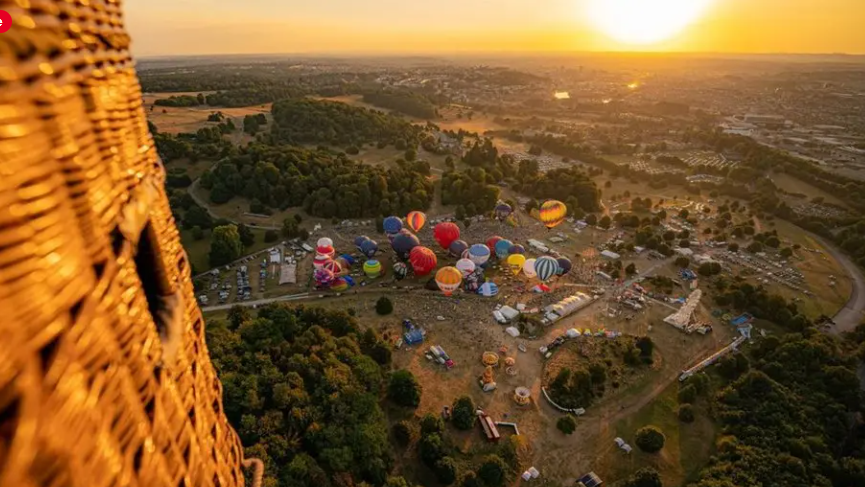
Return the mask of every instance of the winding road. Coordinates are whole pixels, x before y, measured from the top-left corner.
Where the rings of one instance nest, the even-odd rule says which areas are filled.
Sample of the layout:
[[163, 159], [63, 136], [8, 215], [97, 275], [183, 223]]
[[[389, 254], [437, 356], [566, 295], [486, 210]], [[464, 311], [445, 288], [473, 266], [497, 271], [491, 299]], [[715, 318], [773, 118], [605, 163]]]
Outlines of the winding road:
[[827, 251], [849, 274], [852, 280], [852, 288], [851, 295], [846, 305], [837, 312], [833, 319], [834, 325], [828, 330], [834, 334], [839, 334], [853, 330], [865, 318], [865, 276], [860, 268], [845, 254], [833, 244], [819, 236], [809, 233], [809, 235], [821, 244]]

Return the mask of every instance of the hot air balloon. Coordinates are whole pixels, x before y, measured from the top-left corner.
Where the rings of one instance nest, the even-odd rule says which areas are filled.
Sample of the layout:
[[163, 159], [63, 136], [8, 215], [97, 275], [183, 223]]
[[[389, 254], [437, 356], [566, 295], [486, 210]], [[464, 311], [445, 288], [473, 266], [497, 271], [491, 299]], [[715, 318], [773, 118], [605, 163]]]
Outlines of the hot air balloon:
[[570, 260], [564, 257], [557, 258], [558, 267], [559, 265], [558, 271], [558, 275], [564, 275], [568, 273], [572, 269], [572, 264]]
[[402, 221], [396, 216], [391, 216], [383, 219], [383, 228], [386, 233], [391, 235], [396, 234], [400, 231], [403, 227]]
[[517, 244], [513, 244], [508, 251], [509, 255], [512, 254], [525, 254], [526, 250], [524, 246]]
[[513, 243], [508, 240], [500, 240], [495, 244], [494, 249], [497, 258], [501, 259], [505, 259], [508, 255], [509, 250]]
[[317, 287], [323, 287], [327, 286], [334, 280], [334, 276], [333, 272], [327, 269], [321, 268], [315, 270], [313, 276]]
[[537, 259], [535, 263], [535, 271], [538, 277], [543, 283], [555, 276], [558, 269], [558, 262], [553, 258], [548, 256], [544, 256]]
[[382, 267], [380, 262], [376, 260], [370, 259], [365, 262], [363, 268], [365, 275], [371, 279], [375, 279], [381, 275]]
[[520, 254], [513, 254], [508, 256], [506, 262], [509, 268], [514, 275], [518, 275], [522, 269], [526, 261], [525, 255]]
[[502, 240], [502, 237], [498, 236], [493, 236], [486, 240], [486, 245], [490, 251], [491, 253], [495, 253], [495, 247], [497, 243], [501, 240]]
[[342, 273], [342, 269], [339, 264], [339, 263], [334, 260], [330, 260], [324, 264], [321, 268], [329, 271], [335, 275]]
[[398, 262], [393, 265], [392, 269], [395, 277], [398, 281], [403, 279], [407, 276], [408, 270], [408, 266], [404, 263]]
[[362, 235], [364, 236], [359, 236], [354, 239], [354, 243], [356, 248], [358, 248], [359, 251], [360, 247], [363, 241], [368, 240], [370, 240], [368, 236]]
[[523, 266], [523, 271], [526, 276], [530, 279], [536, 277], [536, 273], [535, 268], [536, 259], [527, 259]]
[[338, 292], [342, 292], [349, 289], [350, 285], [348, 281], [349, 277], [343, 277], [337, 278], [331, 283], [330, 288], [333, 291]]
[[435, 253], [427, 247], [417, 246], [412, 249], [410, 253], [409, 260], [416, 276], [423, 276], [429, 274], [437, 266], [437, 259]]
[[438, 270], [435, 277], [436, 283], [441, 291], [447, 296], [449, 296], [458, 288], [462, 281], [462, 274], [456, 267], [448, 266]]
[[466, 258], [462, 258], [456, 262], [456, 268], [461, 272], [464, 277], [469, 275], [474, 272], [476, 268], [476, 264], [471, 260]]
[[313, 265], [315, 269], [319, 269], [323, 267], [327, 262], [332, 260], [329, 256], [320, 254], [318, 254], [314, 257], [313, 264]]
[[451, 222], [441, 222], [434, 229], [434, 237], [435, 239], [443, 249], [449, 249], [450, 244], [459, 239], [460, 235], [460, 230], [458, 226]]
[[331, 246], [320, 246], [316, 248], [316, 252], [321, 255], [325, 255], [331, 258], [334, 256], [335, 252], [334, 248]]
[[496, 296], [499, 292], [499, 287], [493, 282], [489, 281], [480, 285], [477, 292], [481, 295], [485, 297], [491, 297]]
[[419, 239], [414, 235], [410, 233], [401, 233], [396, 235], [391, 243], [393, 249], [400, 258], [404, 259], [408, 258], [412, 249], [420, 245]]
[[509, 205], [505, 203], [499, 203], [495, 208], [495, 215], [497, 219], [502, 220], [506, 219], [513, 212], [513, 208]]
[[375, 255], [378, 250], [378, 244], [374, 241], [368, 239], [361, 243], [360, 249], [361, 253], [363, 253], [366, 257], [371, 258]]
[[412, 211], [407, 215], [406, 220], [406, 224], [411, 230], [415, 232], [419, 232], [424, 226], [426, 222], [426, 216], [423, 212], [417, 211]]
[[478, 266], [485, 264], [489, 260], [491, 253], [490, 249], [486, 245], [480, 244], [475, 244], [470, 247], [469, 252], [469, 259], [473, 262]]
[[317, 247], [332, 247], [333, 243], [332, 239], [325, 237], [321, 238], [317, 241]]
[[567, 208], [565, 204], [556, 200], [549, 200], [542, 205], [539, 213], [541, 222], [549, 229], [553, 228], [562, 223], [566, 217], [567, 213]]
[[450, 244], [449, 249], [448, 248], [450, 254], [455, 257], [460, 257], [464, 251], [468, 249], [468, 245], [465, 241], [461, 240], [456, 240]]
[[339, 260], [340, 259], [344, 260], [347, 265], [347, 267], [354, 265], [355, 261], [355, 260], [351, 255], [347, 254], [343, 254], [339, 256]]

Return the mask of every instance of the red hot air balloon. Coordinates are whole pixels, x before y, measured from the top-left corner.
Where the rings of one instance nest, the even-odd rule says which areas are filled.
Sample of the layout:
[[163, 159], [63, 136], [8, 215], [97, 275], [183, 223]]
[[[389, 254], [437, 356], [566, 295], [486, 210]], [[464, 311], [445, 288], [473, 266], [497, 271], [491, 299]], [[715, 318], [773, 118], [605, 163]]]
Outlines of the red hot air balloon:
[[436, 268], [437, 264], [437, 259], [435, 253], [428, 248], [419, 246], [413, 248], [410, 253], [409, 261], [414, 271], [415, 275], [420, 276], [426, 275]]
[[448, 250], [451, 243], [459, 239], [460, 235], [460, 230], [458, 226], [451, 222], [438, 223], [434, 229], [434, 238], [443, 249]]

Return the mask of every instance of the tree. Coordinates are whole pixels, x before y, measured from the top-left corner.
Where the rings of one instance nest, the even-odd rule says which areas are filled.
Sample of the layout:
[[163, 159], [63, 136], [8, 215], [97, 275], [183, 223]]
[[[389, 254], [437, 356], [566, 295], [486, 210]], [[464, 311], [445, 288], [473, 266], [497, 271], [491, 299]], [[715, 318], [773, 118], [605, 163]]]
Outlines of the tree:
[[563, 434], [569, 435], [573, 433], [576, 429], [577, 423], [571, 415], [565, 415], [557, 420], [556, 426]]
[[476, 472], [468, 471], [463, 473], [460, 479], [459, 483], [460, 487], [481, 487], [481, 483], [477, 476]]
[[690, 214], [688, 210], [686, 209], [682, 209], [679, 213], [679, 218], [684, 219], [686, 220], [689, 216]]
[[780, 250], [780, 256], [785, 259], [789, 259], [793, 254], [793, 250], [789, 247], [785, 247]]
[[586, 221], [587, 225], [592, 226], [597, 225], [598, 221], [598, 217], [594, 214], [590, 214], [585, 218], [585, 223]]
[[192, 236], [194, 240], [199, 241], [203, 239], [204, 237], [204, 232], [200, 226], [194, 226], [191, 231]]
[[678, 395], [678, 399], [679, 403], [684, 404], [688, 404], [692, 403], [696, 400], [697, 394], [697, 390], [695, 386], [691, 384], [687, 384], [680, 388]]
[[690, 246], [690, 241], [686, 239], [681, 239], [678, 244], [680, 248], [689, 248]]
[[444, 431], [444, 424], [442, 420], [439, 416], [429, 413], [427, 413], [423, 418], [422, 416], [420, 423], [421, 431], [421, 435], [424, 436], [435, 433], [440, 433]]
[[417, 151], [414, 149], [409, 149], [404, 152], [404, 157], [406, 161], [411, 162], [415, 161], [417, 157]]
[[477, 474], [486, 487], [501, 487], [505, 484], [506, 480], [507, 465], [502, 458], [496, 455], [487, 455], [483, 460], [478, 470]]
[[765, 245], [772, 248], [778, 248], [780, 245], [780, 241], [777, 236], [769, 236], [765, 241]]
[[236, 225], [229, 225], [227, 226], [221, 226], [214, 229], [211, 236], [211, 244], [209, 256], [210, 265], [216, 267], [227, 264], [236, 260], [242, 255], [243, 246]]
[[255, 236], [252, 232], [250, 228], [245, 225], [246, 224], [241, 223], [238, 227], [238, 231], [240, 238], [241, 242], [245, 248], [251, 247], [255, 241]]
[[634, 263], [630, 263], [625, 269], [625, 271], [626, 275], [631, 276], [632, 276], [638, 272]]
[[351, 155], [358, 155], [360, 151], [358, 147], [353, 145], [348, 147], [345, 150], [346, 154]]
[[199, 92], [196, 98], [196, 99], [199, 105], [204, 105], [205, 103], [205, 98], [203, 94]]
[[674, 262], [677, 267], [684, 268], [688, 268], [690, 264], [690, 260], [687, 257], [681, 256], [677, 258], [676, 258], [675, 262]]
[[677, 416], [680, 421], [686, 423], [691, 423], [695, 420], [695, 416], [693, 408], [690, 404], [683, 404], [679, 406], [677, 412]]
[[411, 371], [403, 369], [394, 372], [391, 376], [388, 387], [387, 394], [390, 400], [399, 405], [407, 407], [416, 407], [420, 404], [421, 388]]
[[650, 453], [655, 453], [661, 450], [664, 446], [666, 438], [660, 429], [655, 426], [650, 425], [640, 428], [636, 433], [635, 438], [635, 442], [638, 447], [645, 452]]
[[734, 242], [733, 242], [729, 244], [728, 245], [728, 251], [735, 253], [739, 251], [739, 244]]
[[662, 481], [658, 472], [654, 468], [646, 467], [637, 471], [624, 481], [621, 487], [663, 487]]
[[422, 436], [418, 446], [419, 455], [424, 464], [434, 469], [437, 462], [445, 456], [445, 452], [441, 436], [437, 433], [433, 433], [431, 434]]
[[416, 441], [419, 436], [418, 427], [412, 422], [407, 420], [403, 420], [393, 426], [394, 436], [399, 444], [405, 447]]
[[391, 314], [393, 311], [393, 305], [390, 299], [383, 296], [377, 300], [375, 307], [376, 313], [383, 316]]
[[612, 221], [610, 217], [606, 215], [604, 215], [598, 222], [598, 226], [603, 229], [609, 229]]
[[277, 241], [279, 237], [279, 234], [274, 230], [267, 230], [265, 233], [264, 237], [264, 241], [267, 243], [271, 243]]
[[450, 485], [456, 481], [458, 471], [456, 463], [453, 458], [446, 456], [438, 461], [435, 465], [435, 473], [438, 480], [445, 485]]
[[754, 253], [758, 253], [763, 251], [763, 246], [760, 242], [756, 241], [753, 241], [747, 248], [748, 252]]
[[474, 425], [477, 418], [476, 411], [476, 407], [471, 398], [467, 396], [461, 396], [453, 403], [453, 423], [458, 429], [465, 430], [471, 429]]

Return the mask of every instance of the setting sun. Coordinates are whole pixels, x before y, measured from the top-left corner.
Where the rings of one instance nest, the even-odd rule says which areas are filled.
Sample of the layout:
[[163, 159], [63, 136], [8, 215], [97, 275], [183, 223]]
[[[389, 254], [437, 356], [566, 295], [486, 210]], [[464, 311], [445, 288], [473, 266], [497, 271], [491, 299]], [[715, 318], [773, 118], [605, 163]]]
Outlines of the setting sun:
[[645, 45], [666, 40], [676, 35], [702, 15], [711, 0], [590, 0], [588, 6], [589, 16], [598, 29], [616, 40], [624, 43]]

